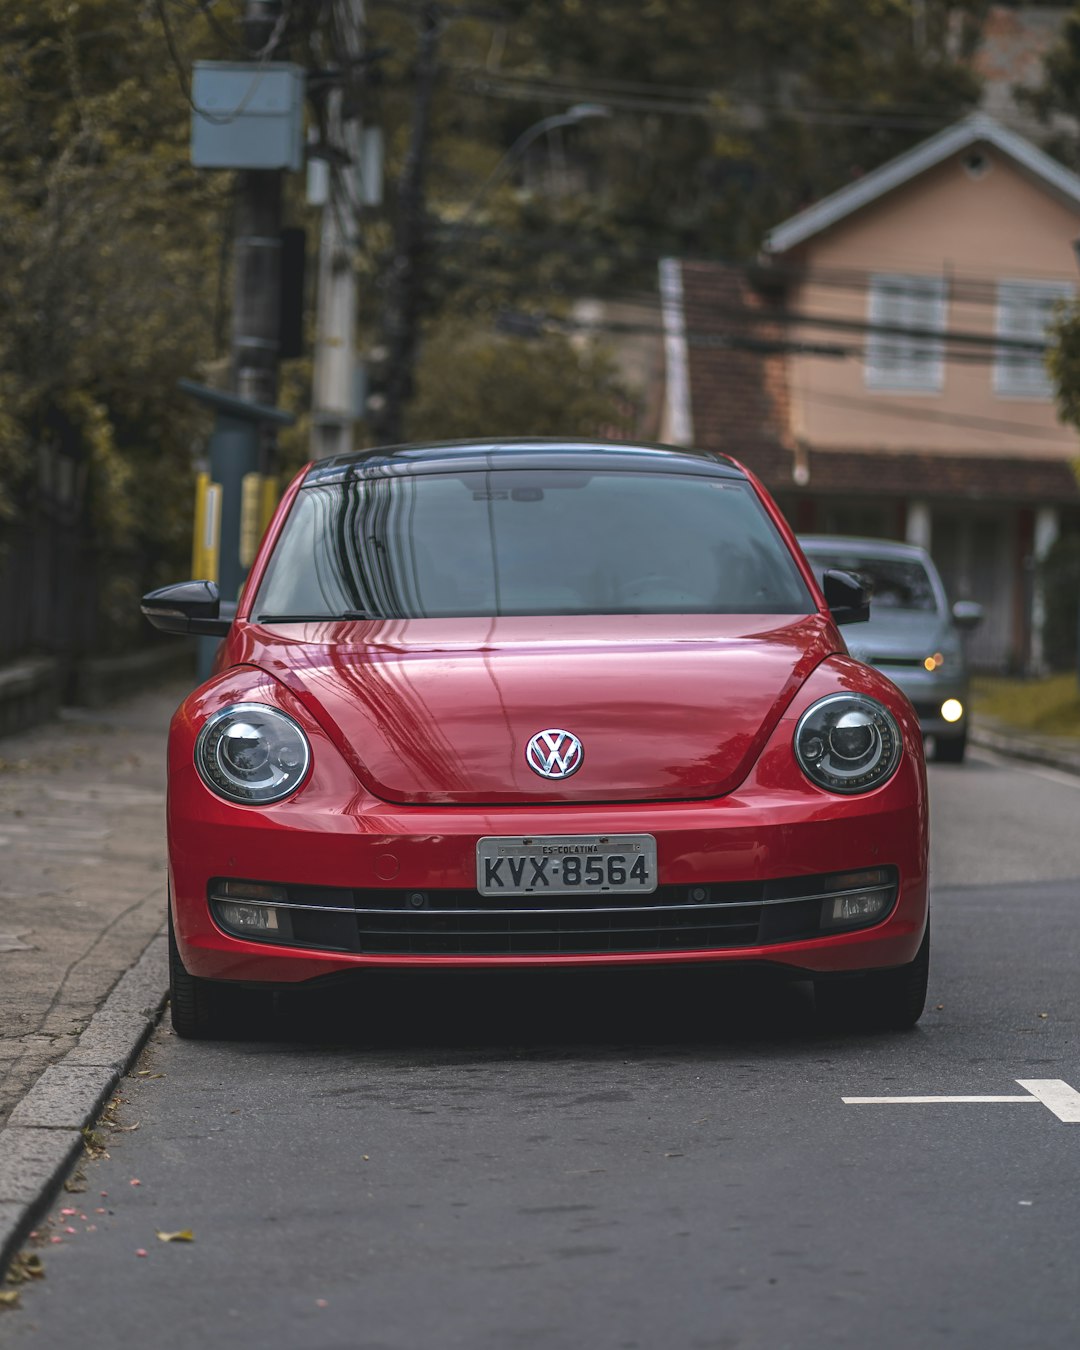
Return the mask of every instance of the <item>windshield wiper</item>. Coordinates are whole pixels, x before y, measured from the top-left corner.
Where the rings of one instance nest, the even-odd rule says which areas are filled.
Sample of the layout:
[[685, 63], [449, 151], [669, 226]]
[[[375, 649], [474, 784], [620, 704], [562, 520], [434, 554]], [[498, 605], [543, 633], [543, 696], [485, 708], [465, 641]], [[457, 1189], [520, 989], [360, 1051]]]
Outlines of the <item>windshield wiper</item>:
[[334, 622], [344, 620], [375, 620], [383, 617], [368, 611], [355, 609], [348, 609], [335, 614], [261, 614], [257, 616], [255, 621], [261, 623], [316, 622]]

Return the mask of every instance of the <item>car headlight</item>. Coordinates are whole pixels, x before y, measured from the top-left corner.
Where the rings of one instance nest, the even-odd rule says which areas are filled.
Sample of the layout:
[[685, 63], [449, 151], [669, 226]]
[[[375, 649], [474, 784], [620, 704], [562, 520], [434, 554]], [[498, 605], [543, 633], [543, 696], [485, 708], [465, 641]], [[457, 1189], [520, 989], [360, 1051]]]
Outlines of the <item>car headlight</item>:
[[891, 713], [875, 699], [854, 693], [838, 693], [820, 699], [802, 714], [795, 729], [794, 748], [799, 765], [812, 782], [832, 792], [847, 794], [866, 792], [886, 781], [896, 770], [901, 754], [900, 732]]
[[200, 776], [211, 791], [228, 800], [242, 803], [261, 804], [279, 801], [296, 790], [305, 778], [310, 761], [310, 746], [302, 729], [290, 716], [268, 705], [259, 703], [241, 703], [228, 706], [214, 714], [201, 729], [195, 744], [195, 763]]

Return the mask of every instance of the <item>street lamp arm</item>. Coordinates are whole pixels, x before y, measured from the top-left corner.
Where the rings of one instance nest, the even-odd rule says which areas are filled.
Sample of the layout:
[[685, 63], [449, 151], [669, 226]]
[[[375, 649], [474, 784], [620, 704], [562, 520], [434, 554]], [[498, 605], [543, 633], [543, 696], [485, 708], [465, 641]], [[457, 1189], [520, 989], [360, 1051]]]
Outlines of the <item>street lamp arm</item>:
[[604, 105], [594, 104], [580, 104], [573, 107], [566, 112], [549, 116], [537, 122], [522, 132], [503, 155], [456, 222], [454, 228], [455, 234], [466, 223], [487, 195], [507, 174], [511, 168], [537, 139], [557, 128], [577, 124], [587, 119], [611, 116], [611, 110]]

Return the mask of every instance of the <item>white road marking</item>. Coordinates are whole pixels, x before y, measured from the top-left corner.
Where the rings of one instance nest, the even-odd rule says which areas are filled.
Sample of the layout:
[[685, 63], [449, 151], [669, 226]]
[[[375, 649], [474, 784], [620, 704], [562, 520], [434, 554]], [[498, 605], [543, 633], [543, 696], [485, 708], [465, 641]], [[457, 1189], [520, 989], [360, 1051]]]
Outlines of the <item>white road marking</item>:
[[1062, 1080], [1016, 1080], [1020, 1086], [1028, 1090], [1054, 1113], [1064, 1123], [1080, 1123], [1080, 1093]]
[[967, 1103], [1035, 1103], [1040, 1099], [1033, 1095], [937, 1095], [931, 1096], [876, 1097], [842, 1097], [844, 1104], [874, 1105], [889, 1104]]
[[868, 1105], [963, 1103], [1042, 1103], [1063, 1123], [1080, 1123], [1080, 1093], [1062, 1080], [1014, 1080], [1030, 1095], [959, 1095], [860, 1097], [842, 1097], [843, 1104]]

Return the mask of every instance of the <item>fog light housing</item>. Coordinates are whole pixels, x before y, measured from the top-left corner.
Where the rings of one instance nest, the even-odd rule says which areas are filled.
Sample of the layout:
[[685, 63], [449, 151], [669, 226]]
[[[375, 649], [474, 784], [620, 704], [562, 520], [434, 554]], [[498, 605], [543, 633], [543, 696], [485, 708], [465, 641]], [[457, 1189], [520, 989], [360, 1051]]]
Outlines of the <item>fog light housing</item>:
[[285, 886], [228, 879], [213, 881], [210, 886], [210, 902], [215, 919], [223, 929], [235, 935], [270, 938], [289, 935], [288, 914], [275, 906], [287, 904], [288, 894]]
[[941, 716], [947, 723], [956, 723], [964, 716], [964, 709], [962, 703], [957, 699], [951, 698], [944, 701], [940, 709]]
[[217, 908], [218, 916], [223, 925], [237, 930], [263, 932], [269, 931], [278, 932], [279, 924], [276, 909], [262, 905], [247, 905], [231, 901], [218, 901]]
[[878, 922], [891, 910], [896, 897], [895, 873], [891, 869], [877, 868], [858, 873], [837, 876], [833, 880], [834, 893], [823, 898], [820, 915], [820, 924], [823, 929], [831, 930], [869, 926]]

